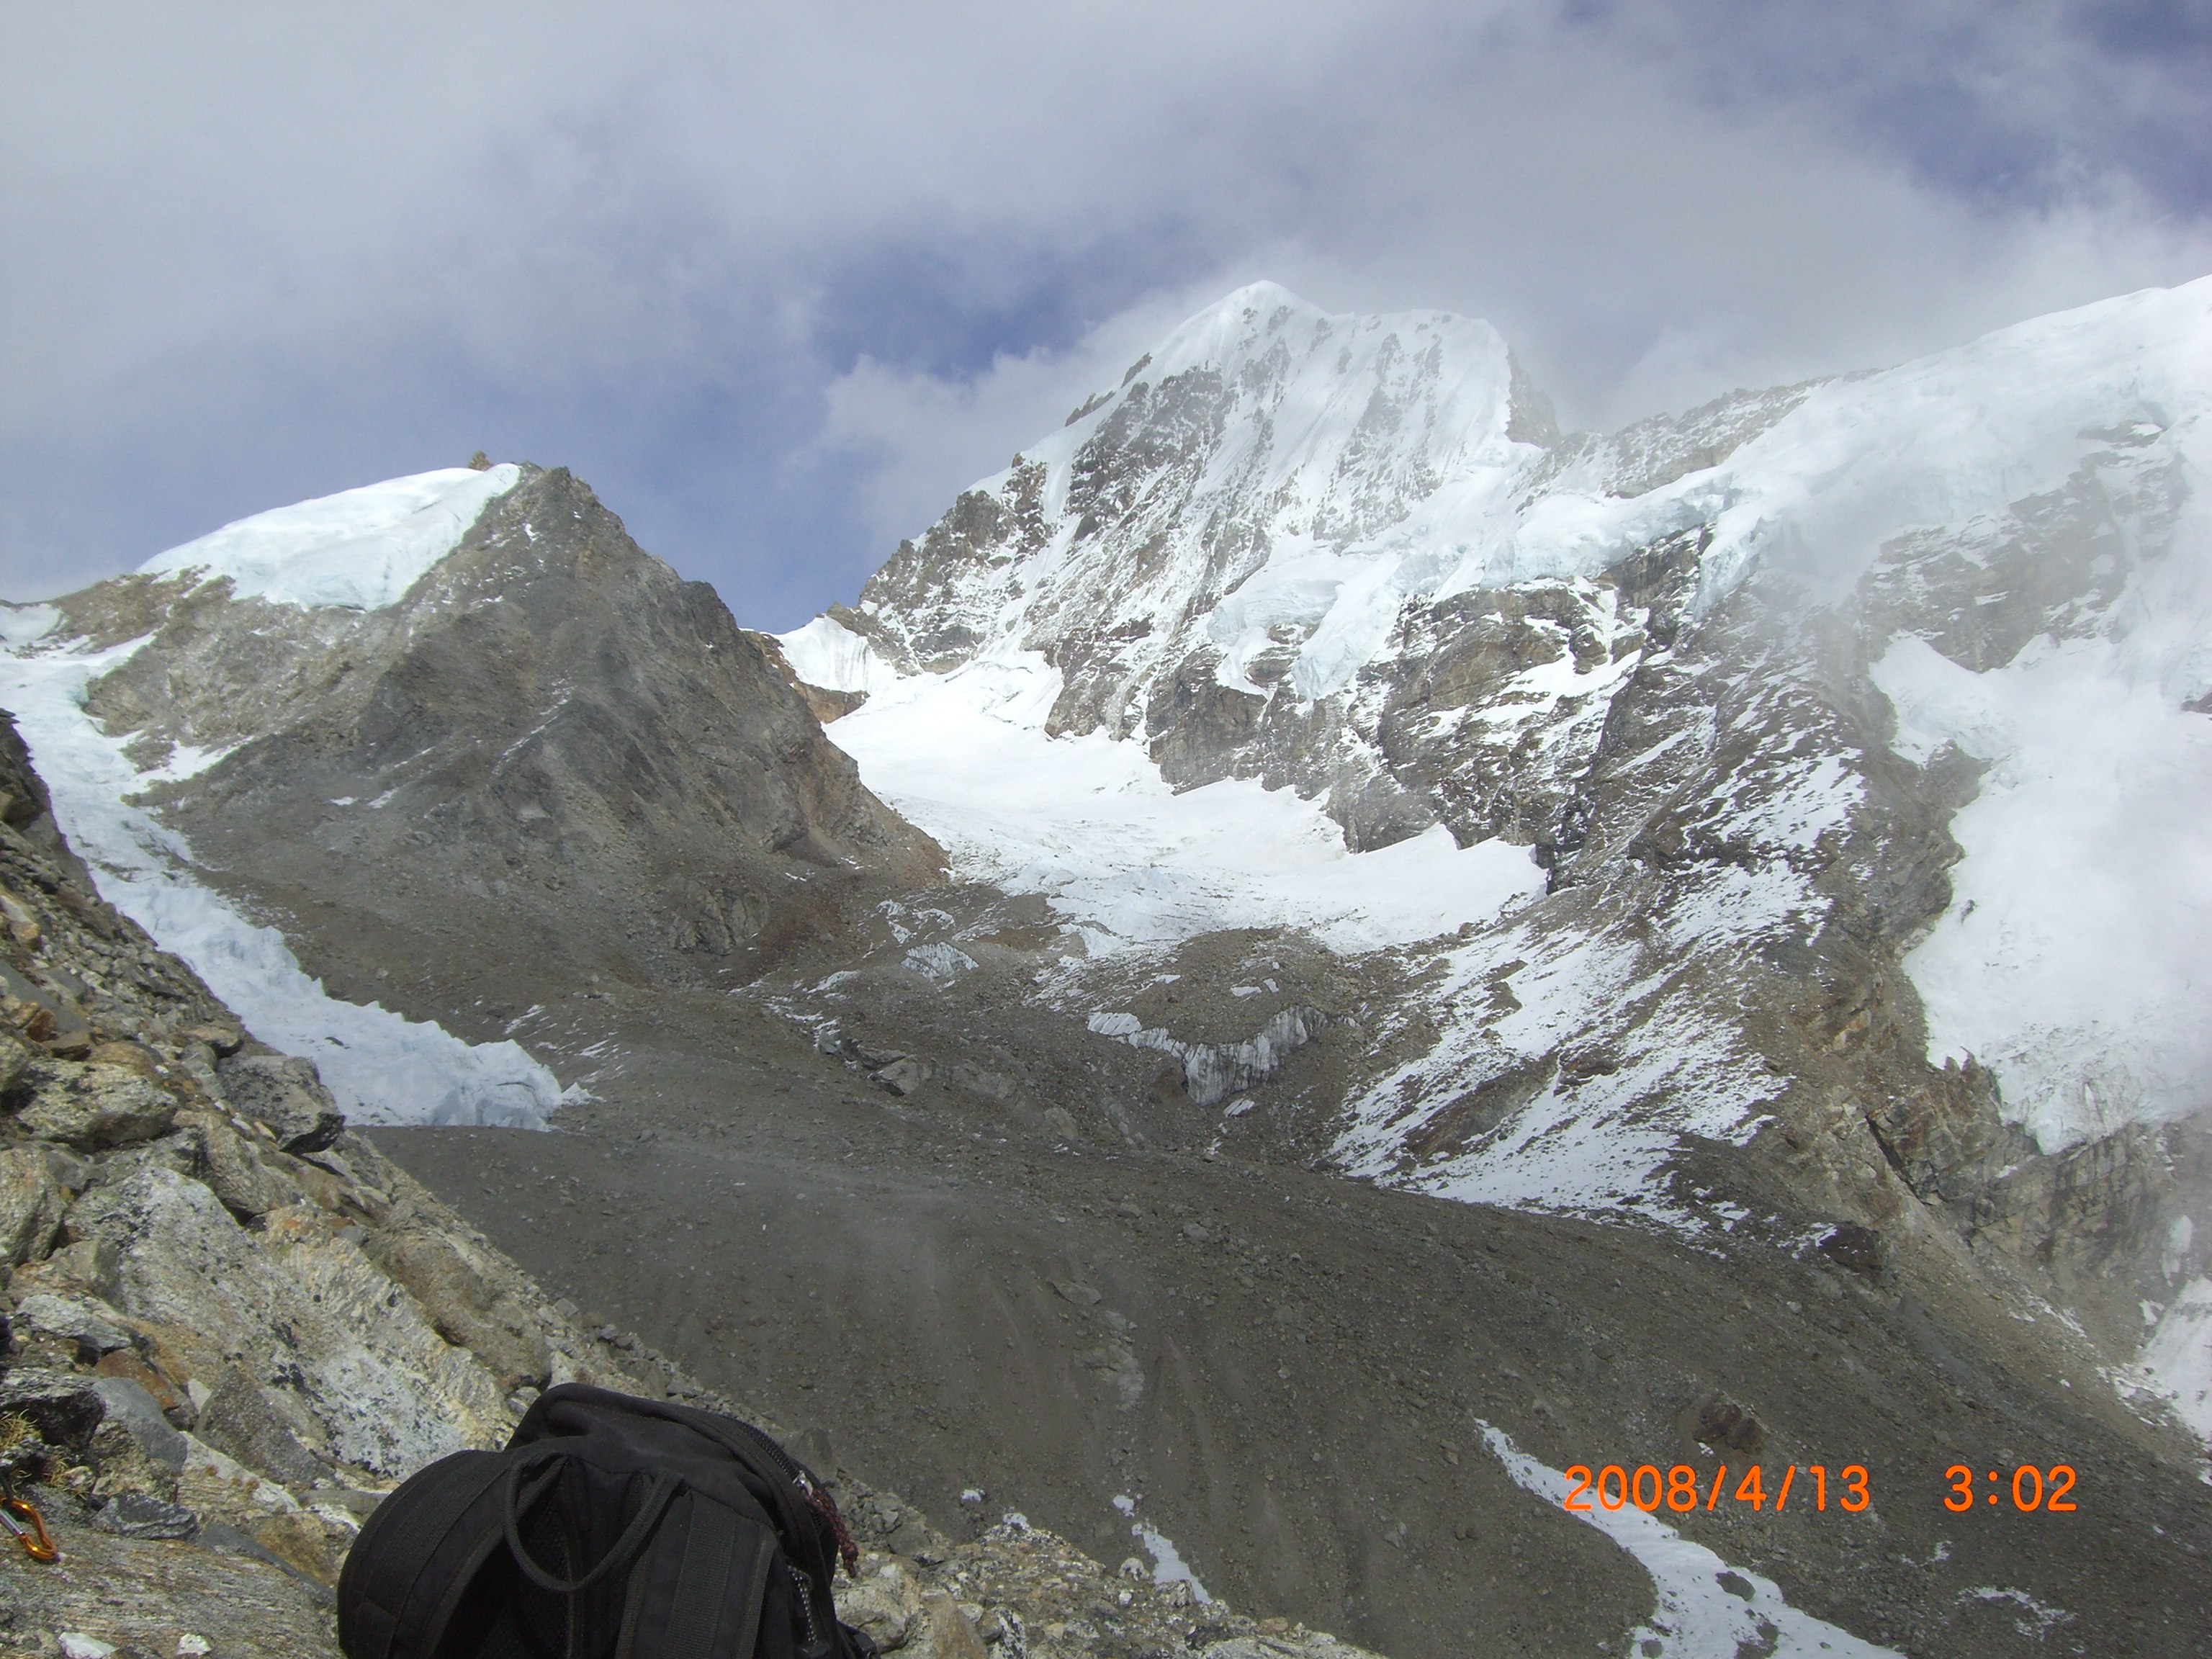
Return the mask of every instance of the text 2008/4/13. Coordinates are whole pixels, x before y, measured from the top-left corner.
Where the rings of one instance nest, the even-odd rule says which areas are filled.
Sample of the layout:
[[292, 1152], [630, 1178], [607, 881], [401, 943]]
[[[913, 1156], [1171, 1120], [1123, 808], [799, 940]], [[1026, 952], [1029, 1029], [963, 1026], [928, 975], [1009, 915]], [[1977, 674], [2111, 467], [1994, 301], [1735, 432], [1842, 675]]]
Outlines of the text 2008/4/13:
[[[1656, 1465], [1644, 1464], [1631, 1473], [1620, 1465], [1607, 1465], [1594, 1476], [1588, 1466], [1573, 1465], [1565, 1472], [1570, 1486], [1563, 1506], [1576, 1512], [1589, 1512], [1594, 1494], [1598, 1507], [1614, 1511], [1632, 1505], [1648, 1513], [1664, 1507], [1678, 1512], [1714, 1509], [1724, 1499], [1762, 1510], [1771, 1500], [1776, 1513], [1788, 1507], [1799, 1470], [1796, 1465], [1787, 1466], [1771, 1490], [1761, 1466], [1753, 1465], [1729, 1483], [1729, 1466], [1722, 1463], [1712, 1474], [1709, 1490], [1702, 1489], [1699, 1473], [1690, 1465], [1676, 1465], [1662, 1474]], [[1865, 1510], [1871, 1501], [1869, 1472], [1863, 1466], [1854, 1464], [1838, 1471], [1836, 1502], [1842, 1510], [1854, 1513]], [[1829, 1471], [1825, 1466], [1806, 1466], [1812, 1509], [1825, 1511], [1830, 1504]], [[1796, 1493], [1800, 1508], [1806, 1505], [1807, 1494], [1801, 1489]]]

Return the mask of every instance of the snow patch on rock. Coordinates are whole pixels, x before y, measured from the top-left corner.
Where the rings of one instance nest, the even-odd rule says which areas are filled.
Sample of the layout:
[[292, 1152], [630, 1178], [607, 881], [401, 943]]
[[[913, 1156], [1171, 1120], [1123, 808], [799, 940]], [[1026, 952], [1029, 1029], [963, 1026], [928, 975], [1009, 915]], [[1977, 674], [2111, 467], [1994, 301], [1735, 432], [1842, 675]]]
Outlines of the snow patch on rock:
[[2203, 1440], [2212, 1444], [2212, 1279], [2199, 1276], [2190, 1282], [2160, 1316], [2137, 1362], [2153, 1390], [2171, 1401], [2177, 1415]]
[[[1711, 1550], [1683, 1538], [1676, 1529], [1632, 1505], [1613, 1511], [1594, 1505], [1571, 1512], [1634, 1557], [1651, 1577], [1658, 1600], [1649, 1623], [1629, 1633], [1631, 1650], [1652, 1659], [1735, 1659], [1745, 1652], [1793, 1659], [1900, 1659], [1894, 1650], [1875, 1645], [1789, 1605], [1777, 1583], [1753, 1571], [1735, 1568]], [[1520, 1450], [1504, 1431], [1482, 1422], [1484, 1441], [1517, 1486], [1554, 1506], [1564, 1502], [1570, 1486], [1565, 1474]]]
[[157, 556], [140, 567], [141, 574], [162, 575], [196, 570], [208, 579], [229, 578], [234, 596], [306, 608], [381, 609], [397, 603], [420, 578], [455, 548], [489, 503], [515, 486], [520, 469], [508, 463], [483, 471], [448, 468], [404, 477], [251, 515]]

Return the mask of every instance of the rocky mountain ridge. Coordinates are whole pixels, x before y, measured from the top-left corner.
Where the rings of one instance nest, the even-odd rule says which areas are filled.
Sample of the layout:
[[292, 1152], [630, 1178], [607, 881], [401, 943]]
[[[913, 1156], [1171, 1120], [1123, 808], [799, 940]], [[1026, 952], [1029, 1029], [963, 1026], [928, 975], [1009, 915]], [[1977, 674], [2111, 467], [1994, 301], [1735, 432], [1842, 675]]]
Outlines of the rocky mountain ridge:
[[[95, 679], [86, 710], [158, 781], [178, 753], [220, 758], [154, 787], [151, 798], [209, 865], [253, 861], [264, 900], [322, 888], [325, 865], [340, 860], [377, 885], [423, 884], [443, 893], [457, 930], [527, 956], [563, 932], [558, 915], [581, 896], [603, 918], [599, 970], [664, 977], [744, 972], [836, 908], [815, 896], [863, 869], [905, 890], [933, 879], [937, 851], [873, 800], [754, 636], [738, 628], [717, 597], [644, 554], [588, 489], [564, 471], [510, 468], [515, 481], [463, 526], [453, 548], [381, 608], [300, 605], [262, 597], [181, 549], [164, 568], [62, 599], [53, 635], [98, 649], [143, 641]], [[255, 845], [232, 847], [233, 825], [255, 824]]]

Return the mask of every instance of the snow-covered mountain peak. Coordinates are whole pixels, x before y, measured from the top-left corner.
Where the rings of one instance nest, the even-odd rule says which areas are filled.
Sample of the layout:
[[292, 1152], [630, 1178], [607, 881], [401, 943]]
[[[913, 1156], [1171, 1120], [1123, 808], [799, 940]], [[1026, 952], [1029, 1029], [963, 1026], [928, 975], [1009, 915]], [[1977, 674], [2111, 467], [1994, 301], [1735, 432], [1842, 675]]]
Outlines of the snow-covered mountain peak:
[[[1142, 718], [1141, 690], [1195, 646], [1212, 641], [1227, 683], [1256, 690], [1250, 670], [1291, 681], [1306, 699], [1335, 689], [1374, 648], [1405, 584], [1434, 581], [1437, 571], [1401, 569], [1413, 550], [1474, 544], [1545, 457], [1552, 419], [1489, 325], [1435, 311], [1367, 318], [1328, 313], [1271, 283], [1243, 288], [1188, 320], [1133, 368], [1124, 382], [963, 496], [943, 522], [899, 553], [864, 592], [861, 611], [882, 619], [879, 648], [902, 666], [948, 668], [991, 646], [1045, 650], [1064, 671], [1072, 702], [1052, 717], [1059, 728], [1127, 732]], [[1282, 647], [1320, 639], [1290, 670]]]
[[[1104, 937], [1145, 941], [1281, 914], [1184, 902], [1202, 807], [1224, 813], [1226, 863], [1260, 866], [1258, 783], [1325, 810], [1351, 855], [1304, 889], [1267, 870], [1304, 926], [1350, 938], [1322, 897], [1382, 917], [1369, 890], [1397, 860], [1398, 939], [1455, 939], [1431, 1047], [1362, 1097], [1336, 1152], [1348, 1168], [1514, 1201], [1605, 1187], [1613, 1153], [1559, 1163], [1565, 1129], [1646, 1170], [1674, 1134], [1738, 1138], [1779, 1107], [1781, 1085], [1864, 1053], [1851, 1099], [1883, 1102], [1869, 1132], [1917, 1194], [1958, 1196], [2109, 1134], [2202, 1113], [2211, 1054], [2200, 1011], [2209, 963], [2212, 669], [2212, 278], [2029, 320], [1895, 368], [1729, 396], [1604, 437], [1558, 434], [1493, 330], [1440, 313], [1335, 318], [1264, 284], [1231, 295], [1174, 331], [1113, 392], [972, 490], [867, 585], [861, 603], [784, 638], [799, 678], [869, 699], [833, 729], [888, 795], [981, 874], [1048, 893]], [[1141, 842], [1127, 807], [1139, 790], [1172, 799], [1175, 831]], [[1012, 793], [978, 813], [973, 760], [988, 753]], [[1528, 1103], [1496, 1118], [1466, 1104], [1492, 1087]]]
[[198, 570], [207, 580], [229, 578], [235, 599], [256, 598], [295, 607], [376, 611], [397, 604], [412, 585], [457, 546], [488, 504], [515, 487], [522, 469], [505, 463], [485, 470], [446, 468], [396, 478], [248, 516], [155, 556], [139, 568], [139, 574], [161, 576]]

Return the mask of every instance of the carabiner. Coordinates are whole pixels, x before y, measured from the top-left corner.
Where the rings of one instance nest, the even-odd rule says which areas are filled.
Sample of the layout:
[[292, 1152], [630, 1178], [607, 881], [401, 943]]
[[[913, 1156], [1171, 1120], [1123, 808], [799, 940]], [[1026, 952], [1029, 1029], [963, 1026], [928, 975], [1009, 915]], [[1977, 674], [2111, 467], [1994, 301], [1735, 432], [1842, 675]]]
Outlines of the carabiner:
[[58, 1559], [58, 1548], [51, 1537], [38, 1509], [30, 1502], [15, 1495], [12, 1476], [0, 1470], [0, 1526], [15, 1539], [32, 1559], [48, 1564]]

